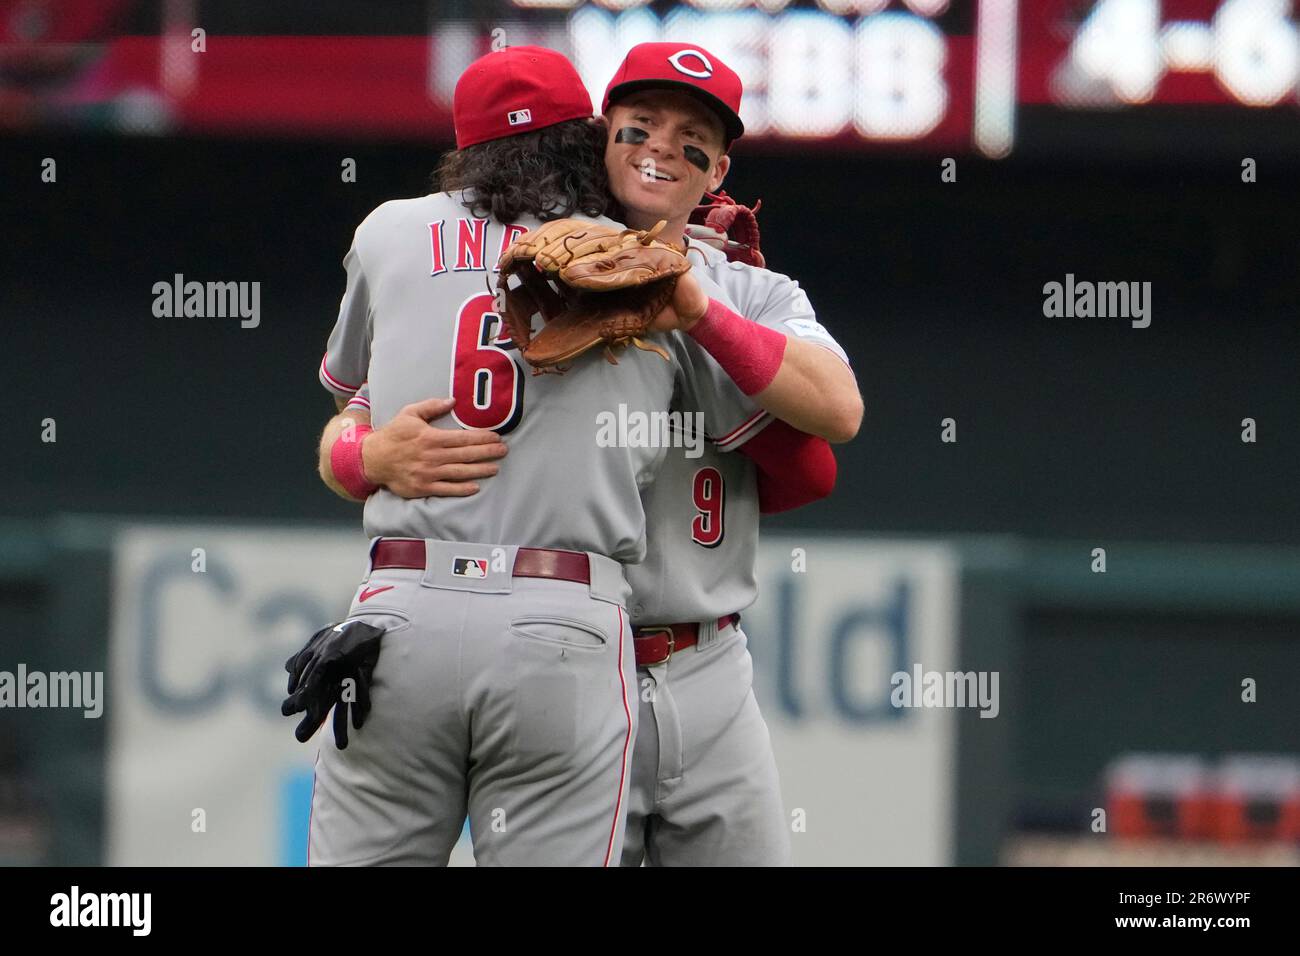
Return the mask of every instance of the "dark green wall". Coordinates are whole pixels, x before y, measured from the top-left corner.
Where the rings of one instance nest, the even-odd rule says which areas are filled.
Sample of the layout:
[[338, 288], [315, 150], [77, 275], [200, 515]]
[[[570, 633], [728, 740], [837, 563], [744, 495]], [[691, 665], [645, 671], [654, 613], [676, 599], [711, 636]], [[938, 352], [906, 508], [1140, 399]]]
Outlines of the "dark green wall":
[[[989, 164], [963, 158], [956, 185], [940, 183], [938, 157], [869, 160], [740, 146], [730, 187], [738, 197], [764, 199], [761, 217], [770, 263], [802, 279], [822, 317], [852, 354], [869, 410], [861, 437], [841, 451], [841, 485], [834, 499], [782, 521], [803, 526], [922, 531], [1010, 531], [1028, 535], [1295, 542], [1300, 536], [1296, 429], [1300, 177], [1273, 157], [1258, 153], [1259, 183], [1241, 184], [1236, 165], [1092, 167], [1055, 162]], [[380, 200], [422, 192], [438, 146], [9, 138], [0, 150], [0, 209], [8, 241], [0, 283], [5, 348], [0, 356], [10, 423], [0, 513], [34, 515], [62, 511], [349, 518], [350, 510], [320, 488], [313, 471], [315, 434], [333, 407], [314, 374], [344, 284], [340, 261], [356, 224]], [[1084, 279], [1152, 281], [1155, 313], [1150, 329], [1132, 329], [1121, 319], [1044, 319], [1041, 286], [1070, 272]], [[154, 319], [151, 286], [179, 271], [194, 279], [261, 281], [263, 318], [259, 329], [242, 331], [234, 319]], [[59, 160], [58, 184], [39, 183], [39, 162], [46, 155]], [[1259, 421], [1259, 443], [1242, 445], [1239, 422], [1248, 415]], [[358, 183], [341, 184], [338, 165], [345, 155], [358, 159]], [[958, 444], [939, 443], [940, 419], [958, 420]], [[58, 420], [57, 444], [39, 443], [40, 420]]]

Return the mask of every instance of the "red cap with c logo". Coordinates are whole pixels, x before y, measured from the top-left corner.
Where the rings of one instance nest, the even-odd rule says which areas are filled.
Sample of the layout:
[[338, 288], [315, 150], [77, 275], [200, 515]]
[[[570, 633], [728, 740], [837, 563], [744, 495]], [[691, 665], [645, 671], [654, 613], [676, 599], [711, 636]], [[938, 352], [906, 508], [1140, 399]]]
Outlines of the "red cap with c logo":
[[743, 135], [744, 127], [739, 115], [743, 86], [738, 75], [717, 57], [701, 47], [684, 43], [655, 42], [640, 44], [632, 48], [608, 85], [602, 105], [602, 111], [608, 110], [610, 104], [635, 91], [656, 88], [680, 88], [695, 96], [718, 115], [724, 127], [728, 144]]

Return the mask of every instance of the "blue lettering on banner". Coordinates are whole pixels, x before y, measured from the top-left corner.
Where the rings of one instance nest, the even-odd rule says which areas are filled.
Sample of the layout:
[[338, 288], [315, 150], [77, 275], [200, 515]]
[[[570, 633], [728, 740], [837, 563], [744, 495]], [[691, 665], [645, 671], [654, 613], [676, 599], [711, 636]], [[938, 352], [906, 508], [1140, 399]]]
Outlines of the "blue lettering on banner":
[[803, 715], [795, 685], [796, 665], [796, 643], [790, 637], [797, 633], [797, 587], [793, 581], [785, 580], [779, 587], [776, 635], [778, 651], [777, 673], [778, 677], [778, 694], [782, 709], [791, 717], [798, 718]]
[[217, 665], [205, 683], [193, 690], [184, 691], [167, 683], [160, 672], [164, 639], [176, 640], [176, 635], [163, 636], [159, 619], [168, 588], [183, 581], [188, 586], [200, 585], [209, 588], [218, 602], [229, 608], [243, 608], [240, 584], [232, 571], [217, 557], [209, 555], [206, 573], [196, 574], [190, 570], [189, 552], [159, 554], [140, 577], [136, 600], [140, 610], [140, 636], [136, 665], [143, 697], [160, 711], [180, 716], [191, 716], [220, 707], [231, 694], [245, 693], [258, 711], [278, 717], [285, 684], [284, 661], [319, 628], [331, 621], [330, 611], [317, 596], [301, 590], [285, 589], [267, 594], [247, 608], [247, 619], [240, 624], [256, 634], [268, 634], [287, 620], [297, 620], [300, 637], [289, 649], [273, 641], [258, 641], [259, 651], [250, 661]]
[[225, 672], [217, 672], [207, 686], [187, 695], [173, 692], [163, 682], [158, 667], [161, 637], [159, 623], [162, 596], [168, 584], [180, 577], [191, 583], [198, 581], [214, 589], [224, 602], [232, 601], [235, 588], [233, 576], [225, 566], [215, 561], [209, 562], [206, 573], [201, 576], [190, 571], [188, 554], [158, 556], [140, 579], [138, 600], [141, 610], [138, 673], [143, 695], [161, 710], [178, 715], [191, 715], [216, 706], [226, 694]]
[[[825, 640], [812, 633], [804, 617], [803, 582], [786, 578], [765, 587], [759, 605], [746, 612], [743, 626], [750, 639], [749, 646], [757, 668], [767, 664], [777, 709], [786, 717], [796, 721], [816, 717], [819, 703], [825, 701], [834, 716], [855, 725], [914, 718], [912, 711], [891, 706], [889, 677], [895, 672], [907, 670], [912, 659], [910, 649], [914, 581], [899, 576], [892, 584], [879, 604], [846, 603], [838, 607], [829, 620]], [[879, 675], [878, 693], [855, 693], [854, 649], [863, 641], [884, 641], [885, 672]], [[817, 675], [826, 682], [824, 687], [810, 686], [808, 675]], [[768, 648], [774, 653], [769, 665]]]
[[891, 706], [887, 685], [884, 693], [873, 703], [864, 704], [851, 698], [849, 690], [849, 650], [851, 641], [866, 639], [882, 632], [892, 647], [892, 665], [889, 674], [907, 669], [908, 606], [911, 588], [907, 580], [899, 580], [895, 585], [892, 598], [886, 606], [858, 608], [844, 614], [834, 626], [829, 649], [829, 673], [832, 700], [838, 713], [855, 722], [869, 722], [882, 719], [901, 719], [907, 711]]
[[[309, 637], [327, 623], [334, 623], [315, 596], [299, 591], [275, 591], [253, 607], [250, 615], [257, 633], [270, 633], [284, 619], [296, 619], [299, 623], [296, 631], [302, 635], [298, 646], [305, 645]], [[256, 706], [264, 712], [279, 715], [281, 703], [287, 690], [287, 673], [283, 667], [289, 655], [282, 647], [271, 642], [263, 642], [263, 649], [250, 663], [246, 676], [247, 690]], [[296, 645], [290, 653], [297, 650]]]

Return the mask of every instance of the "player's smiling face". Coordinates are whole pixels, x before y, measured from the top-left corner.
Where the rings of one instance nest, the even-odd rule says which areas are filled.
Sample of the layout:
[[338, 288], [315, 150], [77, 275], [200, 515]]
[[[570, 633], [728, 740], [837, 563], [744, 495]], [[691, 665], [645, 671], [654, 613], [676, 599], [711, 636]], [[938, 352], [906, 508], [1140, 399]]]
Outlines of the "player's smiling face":
[[729, 159], [724, 152], [724, 128], [716, 115], [688, 93], [667, 89], [639, 91], [613, 104], [606, 114], [610, 136], [605, 158], [611, 192], [627, 212], [627, 225], [643, 229], [662, 219], [683, 225], [706, 191], [716, 191], [728, 171]]

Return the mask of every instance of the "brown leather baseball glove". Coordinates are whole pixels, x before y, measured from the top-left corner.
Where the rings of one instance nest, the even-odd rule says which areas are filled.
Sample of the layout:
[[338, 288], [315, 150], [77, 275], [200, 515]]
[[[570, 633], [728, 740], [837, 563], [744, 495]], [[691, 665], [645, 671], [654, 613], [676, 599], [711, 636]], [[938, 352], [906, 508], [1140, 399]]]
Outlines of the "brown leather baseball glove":
[[[682, 250], [656, 239], [665, 221], [648, 230], [618, 230], [578, 220], [567, 219], [550, 222], [516, 240], [500, 257], [496, 307], [517, 346], [536, 373], [565, 371], [572, 361], [590, 349], [603, 344], [607, 360], [617, 365], [614, 349], [631, 345], [669, 358], [665, 350], [644, 340], [653, 321], [671, 302], [677, 278], [691, 267]], [[535, 330], [532, 319], [540, 312], [546, 324]]]

